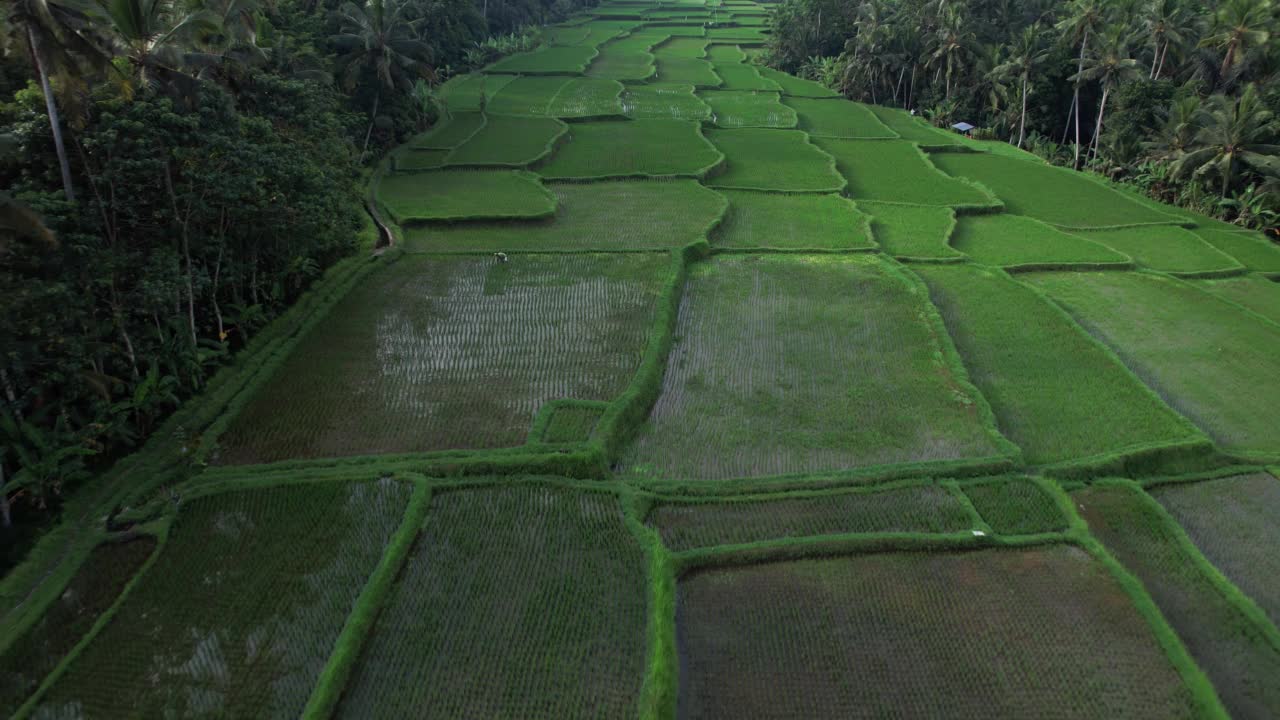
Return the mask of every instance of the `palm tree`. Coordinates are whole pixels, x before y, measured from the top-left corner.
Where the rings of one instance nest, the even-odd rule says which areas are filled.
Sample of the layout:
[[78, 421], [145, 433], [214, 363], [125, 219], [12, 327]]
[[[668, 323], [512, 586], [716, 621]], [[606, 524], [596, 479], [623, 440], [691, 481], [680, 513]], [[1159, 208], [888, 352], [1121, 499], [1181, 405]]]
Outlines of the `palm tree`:
[[1150, 6], [1143, 22], [1151, 38], [1153, 55], [1149, 78], [1158, 79], [1163, 69], [1169, 48], [1171, 44], [1180, 44], [1184, 42], [1184, 34], [1188, 29], [1188, 16], [1180, 0], [1155, 0]]
[[1215, 13], [1212, 33], [1201, 41], [1201, 46], [1221, 49], [1224, 53], [1219, 75], [1226, 76], [1230, 68], [1239, 61], [1245, 50], [1257, 46], [1265, 46], [1269, 40], [1273, 24], [1272, 9], [1269, 0], [1227, 0]]
[[1107, 102], [1110, 92], [1116, 85], [1136, 78], [1138, 74], [1137, 61], [1129, 57], [1126, 39], [1127, 32], [1125, 28], [1117, 25], [1110, 28], [1095, 52], [1086, 62], [1081, 72], [1071, 78], [1078, 83], [1085, 80], [1098, 80], [1103, 90], [1090, 153], [1096, 156]]
[[94, 7], [81, 0], [18, 0], [9, 7], [6, 24], [13, 35], [13, 44], [27, 49], [41, 85], [56, 150], [65, 196], [72, 202], [76, 200], [57, 101], [52, 88], [51, 76], [71, 77], [86, 74], [90, 68], [103, 65], [106, 61], [106, 55], [82, 33], [88, 31]]
[[1211, 96], [1199, 119], [1200, 127], [1195, 136], [1190, 150], [1177, 160], [1172, 167], [1175, 176], [1184, 177], [1189, 174], [1200, 177], [1216, 174], [1221, 179], [1220, 196], [1226, 199], [1238, 167], [1243, 165], [1265, 175], [1280, 176], [1280, 145], [1264, 143], [1275, 133], [1272, 112], [1266, 109], [1257, 92], [1256, 85], [1247, 85], [1242, 95], [1235, 99], [1220, 95]]
[[216, 53], [193, 50], [198, 46], [207, 44], [206, 39], [222, 30], [219, 15], [208, 9], [189, 10], [187, 5], [157, 0], [99, 0], [108, 19], [113, 40], [113, 51], [116, 56], [126, 59], [143, 85], [187, 97], [194, 92], [198, 70], [215, 65], [220, 58]]
[[362, 150], [362, 159], [366, 152], [375, 121], [383, 89], [410, 92], [415, 78], [432, 79], [435, 74], [427, 63], [430, 57], [430, 48], [414, 36], [412, 23], [404, 17], [409, 4], [401, 0], [369, 0], [364, 7], [345, 1], [336, 13], [345, 31], [332, 37], [342, 54], [338, 62], [338, 71], [347, 90], [353, 89], [363, 71], [371, 69], [375, 76], [375, 93], [370, 122]]
[[[1063, 34], [1063, 37], [1073, 43], [1079, 43], [1077, 78], [1083, 73], [1085, 59], [1087, 55], [1090, 36], [1102, 24], [1104, 17], [1104, 8], [1099, 0], [1073, 0], [1067, 10], [1067, 16], [1056, 25], [1056, 29]], [[1069, 112], [1068, 125], [1072, 124], [1072, 115], [1074, 115], [1075, 143], [1073, 166], [1078, 169], [1080, 157], [1080, 80], [1076, 80], [1072, 103]]]
[[1164, 124], [1155, 139], [1145, 144], [1153, 158], [1174, 161], [1184, 155], [1192, 147], [1198, 128], [1198, 123], [1201, 113], [1201, 103], [1198, 96], [1192, 94], [1174, 101], [1170, 109], [1165, 115]]
[[939, 25], [935, 33], [934, 48], [930, 62], [943, 62], [945, 67], [945, 99], [951, 99], [953, 87], [952, 79], [956, 64], [965, 55], [971, 53], [977, 39], [967, 25], [965, 14], [953, 5], [947, 5], [939, 17]]
[[1022, 149], [1025, 138], [1026, 118], [1031, 74], [1049, 57], [1049, 50], [1044, 46], [1041, 26], [1036, 22], [1024, 29], [1009, 48], [1010, 55], [1007, 60], [993, 69], [993, 74], [1000, 79], [1019, 78], [1021, 85], [1021, 107], [1017, 147]]

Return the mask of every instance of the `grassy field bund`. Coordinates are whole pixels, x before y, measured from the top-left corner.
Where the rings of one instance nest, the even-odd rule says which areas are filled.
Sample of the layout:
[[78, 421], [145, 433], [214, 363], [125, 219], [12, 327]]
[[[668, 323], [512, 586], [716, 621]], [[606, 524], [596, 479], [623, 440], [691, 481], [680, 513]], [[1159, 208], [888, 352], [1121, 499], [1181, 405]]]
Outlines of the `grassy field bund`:
[[888, 718], [1276, 718], [1280, 703], [1280, 248], [1259, 235], [1133, 197], [1094, 177], [1050, 166], [1004, 143], [981, 143], [931, 126], [899, 109], [850, 102], [818, 84], [758, 64], [773, 6], [748, 0], [611, 0], [542, 32], [540, 45], [443, 83], [448, 116], [386, 157], [369, 183], [369, 197], [395, 241], [342, 262], [86, 497], [0, 585], [0, 716], [20, 718]]

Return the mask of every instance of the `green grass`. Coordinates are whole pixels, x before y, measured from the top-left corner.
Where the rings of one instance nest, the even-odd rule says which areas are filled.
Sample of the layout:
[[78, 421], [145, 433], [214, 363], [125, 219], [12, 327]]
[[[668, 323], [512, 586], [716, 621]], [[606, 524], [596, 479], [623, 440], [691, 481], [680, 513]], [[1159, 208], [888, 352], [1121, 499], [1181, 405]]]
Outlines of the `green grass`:
[[620, 114], [622, 110], [620, 98], [624, 86], [616, 80], [580, 77], [571, 80], [561, 88], [549, 103], [547, 113], [555, 117], [568, 118], [594, 117]]
[[926, 205], [986, 206], [996, 201], [976, 186], [941, 174], [914, 144], [902, 141], [882, 140], [861, 141], [816, 137], [814, 143], [835, 158], [840, 172], [849, 182], [848, 191], [852, 198]]
[[629, 117], [636, 119], [669, 119], [701, 121], [710, 118], [710, 108], [694, 94], [694, 86], [690, 84], [651, 84], [629, 87], [622, 99], [623, 112]]
[[321, 483], [246, 491], [198, 499], [184, 504], [163, 552], [103, 630], [57, 682], [36, 711], [35, 717], [298, 717], [356, 599], [400, 519], [409, 496], [409, 485], [387, 479], [360, 483]]
[[655, 74], [654, 56], [646, 51], [612, 49], [606, 45], [593, 62], [586, 74], [591, 77], [610, 79], [621, 81], [640, 81], [648, 79]]
[[441, 96], [447, 103], [450, 110], [455, 113], [470, 112], [477, 112], [485, 108], [487, 101], [491, 99], [508, 84], [517, 78], [513, 75], [487, 75], [475, 73], [453, 77], [441, 87]]
[[489, 101], [485, 107], [488, 115], [549, 116], [552, 102], [571, 83], [575, 83], [577, 79], [564, 76], [521, 76], [504, 85]]
[[521, 255], [502, 263], [489, 256], [406, 256], [370, 277], [331, 312], [325, 324], [308, 335], [220, 439], [224, 463], [255, 463], [297, 458], [517, 446], [525, 442], [534, 416], [546, 402], [559, 399], [610, 400], [626, 387], [642, 356], [667, 260], [662, 254]]
[[664, 43], [654, 48], [653, 52], [658, 57], [694, 58], [701, 59], [706, 57], [709, 40], [699, 37], [673, 37]]
[[931, 298], [938, 308], [974, 382], [990, 402], [1002, 433], [1022, 449], [1026, 460], [1033, 464], [1048, 464], [1133, 450], [1145, 446], [1197, 440], [1204, 438], [1137, 380], [1120, 362], [1048, 302], [1002, 273], [967, 265], [920, 265], [912, 267], [929, 285]]
[[1217, 280], [1195, 281], [1195, 286], [1228, 301], [1233, 302], [1280, 325], [1280, 284], [1255, 274], [1249, 274], [1236, 277]]
[[1059, 302], [1091, 332], [1113, 348], [1147, 385], [1156, 390], [1170, 405], [1197, 424], [1226, 450], [1280, 454], [1280, 424], [1274, 421], [1275, 408], [1280, 400], [1280, 339], [1274, 325], [1206, 295], [1188, 283], [1148, 272], [1036, 273], [1024, 276]]
[[602, 52], [616, 51], [633, 52], [649, 52], [656, 46], [670, 39], [670, 35], [663, 32], [659, 29], [643, 27], [625, 36], [614, 40], [601, 48]]
[[988, 265], [1007, 267], [1114, 264], [1130, 264], [1132, 259], [1095, 240], [1092, 233], [1068, 233], [1032, 218], [1004, 213], [984, 215], [970, 215], [959, 217], [950, 242], [955, 249], [968, 255], [976, 262]]
[[625, 473], [663, 479], [719, 479], [833, 471], [864, 466], [990, 456], [997, 451], [975, 408], [971, 390], [945, 361], [932, 325], [925, 318], [928, 298], [901, 271], [872, 255], [725, 255], [697, 264], [690, 270], [660, 397], [623, 465]]
[[959, 145], [963, 144], [959, 136], [952, 132], [933, 127], [902, 110], [878, 105], [867, 105], [868, 109], [886, 126], [905, 140], [928, 146]]
[[590, 30], [587, 26], [580, 25], [572, 26], [553, 26], [542, 29], [542, 38], [547, 44], [552, 45], [580, 46], [585, 44]]
[[92, 550], [66, 588], [33, 625], [0, 656], [0, 715], [11, 716], [58, 664], [90, 630], [98, 619], [117, 599], [123, 590], [156, 549], [154, 538], [144, 537], [133, 541], [101, 544]]
[[884, 125], [863, 105], [839, 99], [826, 99], [795, 97], [788, 97], [782, 102], [795, 110], [799, 118], [799, 127], [815, 137], [854, 138], [897, 138], [896, 134]]
[[1280, 650], [1268, 643], [1251, 620], [1206, 573], [1193, 547], [1180, 543], [1177, 528], [1160, 510], [1158, 505], [1133, 485], [1104, 483], [1071, 493], [1073, 499], [1092, 532], [1121, 563], [1141, 580], [1163, 614], [1182, 639], [1193, 658], [1212, 681], [1224, 705], [1237, 718], [1263, 718], [1280, 716], [1280, 685], [1273, 680], [1280, 675]]
[[722, 128], [795, 128], [798, 121], [794, 111], [780, 102], [780, 95], [775, 92], [755, 92], [707, 90], [700, 92], [700, 97], [712, 108], [714, 124]]
[[548, 45], [530, 52], [513, 54], [497, 61], [484, 70], [488, 73], [512, 73], [528, 75], [547, 74], [579, 74], [585, 71], [597, 53], [596, 48], [589, 46], [556, 46]]
[[847, 533], [887, 533], [891, 532], [940, 533], [968, 531], [972, 526], [972, 519], [964, 505], [950, 492], [936, 484], [863, 491], [801, 494], [781, 498], [766, 496], [710, 502], [661, 502], [650, 511], [648, 523], [657, 528], [666, 546], [676, 551], [727, 544], [739, 544], [784, 538]]
[[899, 257], [941, 259], [963, 259], [963, 255], [950, 246], [949, 238], [957, 221], [953, 210], [949, 208], [869, 202], [859, 202], [858, 206], [873, 218], [872, 228], [875, 241], [889, 253]]
[[555, 197], [539, 183], [536, 176], [520, 171], [443, 170], [432, 172], [388, 175], [379, 181], [377, 195], [379, 201], [399, 224], [438, 220], [512, 218], [535, 218], [548, 216], [555, 211]]
[[[780, 91], [780, 86], [773, 81], [761, 77], [754, 66], [737, 63], [717, 61], [713, 63], [716, 74], [723, 80], [722, 89], [736, 91], [761, 91], [776, 92]], [[736, 50], [736, 46], [711, 46], [712, 51], [720, 47], [732, 47]], [[714, 59], [715, 52], [711, 53]]]
[[1006, 478], [997, 480], [963, 484], [963, 491], [983, 519], [997, 534], [1008, 535], [1046, 533], [1063, 531], [1067, 529], [1069, 522], [1056, 500], [1042, 487], [1034, 481], [1024, 478]]
[[747, 27], [712, 27], [707, 29], [706, 36], [710, 40], [729, 41], [764, 43], [769, 37], [761, 28]]
[[1153, 488], [1150, 492], [1179, 523], [1206, 558], [1260, 607], [1274, 624], [1280, 624], [1280, 585], [1276, 581], [1280, 576], [1280, 525], [1275, 521], [1280, 514], [1280, 480], [1267, 473], [1260, 472], [1248, 475], [1170, 484]]
[[476, 112], [455, 112], [450, 117], [441, 119], [427, 132], [414, 138], [408, 143], [408, 147], [415, 149], [452, 149], [460, 145], [477, 132], [485, 123], [484, 114]]
[[724, 189], [720, 191], [729, 201], [729, 209], [722, 223], [714, 230], [710, 239], [713, 246], [727, 248], [829, 249], [853, 249], [874, 248], [868, 218], [848, 199], [838, 195], [765, 193]]
[[944, 553], [891, 552], [698, 570], [678, 582], [678, 641], [682, 653], [679, 706], [683, 717], [768, 717], [1037, 718], [1041, 717], [1170, 719], [1197, 717], [1193, 698], [1152, 631], [1108, 570], [1077, 548], [1061, 546]]
[[699, 21], [687, 22], [682, 22], [674, 20], [664, 20], [660, 19], [656, 21], [648, 23], [648, 27], [653, 30], [660, 30], [671, 37], [698, 38], [700, 39], [704, 37], [704, 29], [702, 25]]
[[469, 139], [451, 152], [444, 161], [449, 166], [478, 166], [491, 165], [524, 166], [550, 154], [555, 142], [569, 130], [562, 121], [551, 118], [519, 118], [500, 116], [493, 116]]
[[805, 80], [769, 67], [759, 66], [758, 70], [763, 77], [775, 81], [782, 89], [782, 95], [789, 97], [812, 98], [840, 98], [839, 94], [814, 81]]
[[602, 250], [621, 250], [677, 248], [704, 238], [723, 212], [726, 202], [723, 197], [691, 180], [651, 181], [626, 181], [556, 184], [550, 185], [559, 205], [551, 221], [527, 223], [471, 223], [411, 228], [406, 229], [406, 248], [411, 251], [421, 251]]
[[[740, 64], [745, 62], [746, 56], [737, 45], [717, 44], [707, 45], [707, 58], [719, 65]], [[742, 65], [748, 70], [753, 69], [749, 66]], [[775, 87], [770, 89], [778, 89]]]
[[644, 557], [624, 524], [620, 506], [614, 495], [535, 486], [448, 491], [434, 495], [422, 532], [376, 624], [337, 713], [339, 717], [400, 718], [425, 713], [442, 717], [540, 719], [635, 716], [645, 664], [646, 588]]
[[1141, 226], [1118, 229], [1083, 231], [1076, 233], [1081, 237], [1103, 244], [1129, 256], [1142, 265], [1154, 269], [1174, 273], [1196, 273], [1237, 270], [1241, 267], [1233, 258], [1217, 250], [1186, 229], [1175, 226]]
[[1193, 231], [1204, 241], [1235, 259], [1242, 265], [1252, 271], [1272, 273], [1280, 273], [1280, 246], [1258, 234], [1201, 227]]
[[596, 407], [588, 407], [580, 405], [562, 405], [555, 407], [541, 438], [542, 442], [555, 443], [582, 442], [590, 440], [592, 433], [603, 413], [603, 409]]
[[656, 60], [657, 72], [655, 79], [657, 83], [672, 84], [686, 84], [698, 87], [718, 87], [723, 81], [714, 71], [713, 65], [709, 62], [701, 59], [659, 55]]
[[630, 121], [573, 123], [567, 140], [551, 159], [540, 166], [537, 172], [545, 178], [578, 179], [620, 177], [701, 177], [723, 161], [723, 156], [702, 134], [700, 123], [691, 121], [647, 119]]
[[441, 169], [445, 164], [447, 158], [452, 151], [448, 149], [421, 149], [410, 147], [400, 147], [391, 152], [393, 170], [412, 171]]
[[933, 155], [934, 164], [951, 175], [976, 180], [992, 190], [1005, 204], [1009, 211], [1066, 227], [1095, 227], [1178, 222], [1178, 218], [1158, 212], [1071, 170], [991, 154], [969, 153], [941, 153]]
[[597, 20], [591, 22], [587, 25], [588, 35], [580, 44], [586, 46], [597, 47], [641, 25], [640, 21], [624, 20]]
[[726, 157], [726, 170], [708, 181], [716, 187], [801, 192], [838, 192], [844, 188], [845, 182], [835, 170], [831, 158], [808, 141], [808, 137], [803, 132], [759, 129], [741, 129], [737, 130], [707, 130], [706, 135]]

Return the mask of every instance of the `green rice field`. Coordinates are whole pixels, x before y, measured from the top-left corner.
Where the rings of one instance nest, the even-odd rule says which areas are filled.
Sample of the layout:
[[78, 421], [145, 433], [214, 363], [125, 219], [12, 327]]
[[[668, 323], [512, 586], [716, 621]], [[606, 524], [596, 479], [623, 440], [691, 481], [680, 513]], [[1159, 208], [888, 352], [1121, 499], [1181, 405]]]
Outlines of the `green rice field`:
[[[407, 256], [373, 276], [325, 326], [307, 337], [271, 383], [236, 417], [223, 440], [223, 462], [260, 462], [295, 458], [518, 445], [525, 439], [531, 420], [544, 403], [557, 399], [608, 400], [623, 390], [638, 364], [666, 262], [656, 254], [615, 255], [521, 255], [510, 263], [496, 264], [486, 257], [461, 256], [439, 259], [424, 255]], [[304, 387], [318, 383], [328, 388], [324, 394], [306, 392]]]
[[671, 359], [652, 413], [624, 462], [624, 472], [650, 478], [722, 479], [812, 473], [886, 464], [997, 455], [992, 429], [984, 425], [971, 387], [945, 359], [926, 310], [927, 296], [894, 265], [871, 256], [762, 255], [751, 257], [728, 256], [693, 266], [677, 322]]
[[[824, 716], [834, 708], [881, 709], [905, 717], [1030, 717], [1047, 707], [1073, 718], [1186, 718], [1198, 715], [1190, 695], [1112, 576], [1081, 550], [1063, 547], [940, 554], [898, 552], [698, 570], [679, 580], [678, 640], [687, 678], [679, 684], [681, 717], [733, 716], [792, 717]], [[1111, 659], [1105, 666], [1090, 661], [1101, 653]], [[1108, 693], [1085, 689], [1106, 686]]]
[[[1280, 440], [1280, 423], [1275, 423], [1272, 409], [1280, 397], [1280, 385], [1267, 379], [1280, 374], [1280, 338], [1275, 325], [1232, 304], [1206, 295], [1189, 282], [1153, 273], [1037, 273], [1028, 279], [1062, 306], [1096, 338], [1113, 348], [1122, 360], [1171, 406], [1196, 424], [1225, 449], [1248, 453], [1271, 454]], [[1113, 312], [1118, 307], [1128, 308], [1129, 312]]]
[[710, 235], [710, 242], [717, 248], [854, 249], [870, 249], [875, 247], [868, 217], [851, 201], [839, 195], [791, 194], [721, 189], [720, 193], [729, 200], [729, 208], [723, 220]]
[[[0, 716], [18, 720], [432, 718], [685, 720], [829, 718], [1263, 720], [1280, 717], [1280, 249], [1274, 239], [1141, 197], [1095, 175], [1052, 166], [1004, 141], [963, 137], [895, 106], [870, 105], [773, 67], [778, 4], [746, 0], [607, 0], [522, 34], [528, 51], [499, 55], [505, 41], [482, 46], [483, 61], [443, 69], [427, 111], [401, 94], [382, 111], [420, 128], [359, 177], [371, 219], [358, 256], [302, 262], [287, 284], [256, 281], [230, 291], [244, 303], [216, 308], [235, 356], [134, 451], [74, 488], [28, 559], [0, 578]], [[155, 298], [121, 298], [131, 313], [183, 300], [183, 287], [155, 286]], [[128, 367], [72, 368], [84, 382], [111, 382]], [[107, 316], [84, 342], [128, 343]], [[513, 9], [496, 4], [471, 19], [502, 24]], [[262, 243], [261, 253], [288, 253], [286, 236]], [[863, 19], [874, 7], [830, 6]], [[230, 282], [196, 272], [192, 284]], [[368, 117], [341, 117], [363, 133]]]

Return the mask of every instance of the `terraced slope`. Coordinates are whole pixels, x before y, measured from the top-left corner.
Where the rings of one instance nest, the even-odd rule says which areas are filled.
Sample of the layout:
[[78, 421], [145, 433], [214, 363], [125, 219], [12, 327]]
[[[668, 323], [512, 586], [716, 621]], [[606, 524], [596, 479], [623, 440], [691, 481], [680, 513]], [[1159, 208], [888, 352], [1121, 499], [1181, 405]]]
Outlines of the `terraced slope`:
[[543, 32], [543, 45], [449, 80], [440, 91], [450, 116], [390, 154], [369, 190], [396, 243], [339, 264], [142, 449], [75, 503], [26, 564], [0, 581], [0, 713], [20, 718], [235, 717], [717, 718], [721, 717], [1266, 718], [1280, 717], [1280, 414], [1280, 250], [1264, 238], [1133, 197], [1091, 177], [1051, 167], [1012, 147], [953, 136], [897, 109], [856, 104], [817, 84], [759, 65], [773, 6], [748, 0], [609, 0]]

